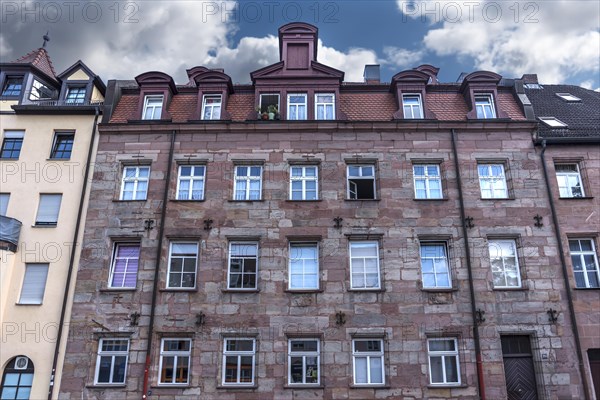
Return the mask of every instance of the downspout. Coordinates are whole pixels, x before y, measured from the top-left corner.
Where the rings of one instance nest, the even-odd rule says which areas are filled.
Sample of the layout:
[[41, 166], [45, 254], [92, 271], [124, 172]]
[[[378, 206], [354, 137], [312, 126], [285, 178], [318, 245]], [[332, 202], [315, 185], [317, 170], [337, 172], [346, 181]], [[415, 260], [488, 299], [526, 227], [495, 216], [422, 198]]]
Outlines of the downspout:
[[158, 280], [164, 230], [164, 223], [168, 199], [169, 186], [173, 159], [176, 131], [172, 131], [169, 153], [169, 158], [165, 184], [165, 188], [163, 194], [163, 201], [161, 211], [159, 232], [155, 266], [153, 281], [152, 299], [151, 302], [146, 353], [146, 357], [144, 371], [143, 389], [142, 394], [142, 399], [147, 399], [148, 386], [149, 380], [149, 372], [151, 361], [152, 342], [154, 327], [155, 311], [158, 289]]
[[575, 342], [579, 365], [579, 369], [584, 390], [585, 399], [590, 400], [589, 389], [584, 364], [576, 315], [573, 304], [571, 288], [569, 282], [568, 270], [566, 264], [566, 260], [562, 244], [560, 227], [556, 211], [552, 193], [546, 164], [544, 155], [546, 150], [546, 140], [542, 140], [542, 150], [540, 155], [545, 182], [551, 211], [560, 259], [563, 278], [564, 279], [569, 311], [572, 323], [572, 328]]
[[77, 221], [72, 243], [66, 281], [64, 291], [59, 324], [58, 329], [52, 367], [48, 395], [48, 400], [52, 399], [55, 377], [63, 331], [64, 322], [66, 317], [66, 312], [73, 270], [77, 248], [78, 248], [77, 241], [82, 223], [82, 215], [84, 211], [84, 205], [90, 170], [92, 169], [91, 161], [94, 147], [97, 128], [97, 123], [99, 116], [99, 107], [96, 106], [91, 138], [88, 150], [85, 173], [84, 172], [83, 183], [77, 217]]
[[471, 309], [473, 324], [473, 334], [476, 357], [476, 362], [478, 382], [478, 391], [481, 400], [486, 400], [481, 350], [478, 326], [475, 294], [473, 280], [472, 268], [467, 228], [465, 222], [465, 211], [460, 171], [455, 136], [455, 130], [451, 128], [451, 139], [456, 175], [460, 208], [460, 215], [464, 241], [465, 245], [465, 255], [469, 284]]

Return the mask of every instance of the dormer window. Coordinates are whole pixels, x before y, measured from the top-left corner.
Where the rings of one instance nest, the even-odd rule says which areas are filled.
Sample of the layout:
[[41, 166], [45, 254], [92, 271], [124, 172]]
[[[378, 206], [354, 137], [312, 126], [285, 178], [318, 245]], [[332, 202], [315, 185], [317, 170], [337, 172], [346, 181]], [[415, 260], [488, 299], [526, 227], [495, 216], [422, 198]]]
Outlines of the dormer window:
[[21, 76], [8, 76], [2, 91], [2, 96], [18, 96], [21, 94], [23, 77]]
[[581, 99], [569, 93], [556, 93], [557, 96], [563, 100], [567, 102], [580, 102], [581, 100]]
[[288, 120], [307, 120], [307, 94], [288, 94], [287, 100], [288, 104], [287, 117]]
[[566, 128], [567, 126], [568, 125], [554, 117], [539, 117], [539, 120], [543, 122], [546, 125], [552, 128]]
[[488, 94], [484, 95], [475, 95], [475, 103], [477, 118], [482, 119], [491, 119], [496, 118], [496, 116], [493, 103], [492, 96]]
[[51, 99], [53, 94], [53, 90], [36, 79], [34, 79], [30, 93], [29, 100], [35, 101]]
[[163, 106], [163, 102], [164, 96], [160, 95], [149, 95], [145, 96], [143, 113], [142, 115], [142, 119], [147, 120], [157, 120], [161, 119], [162, 110]]
[[273, 112], [273, 110], [279, 110], [279, 94], [260, 94], [260, 113], [266, 113]]
[[86, 92], [86, 88], [84, 87], [73, 87], [69, 88], [66, 96], [65, 101], [68, 104], [84, 104], [85, 100]]
[[203, 97], [202, 120], [219, 120], [221, 117], [221, 111], [222, 99], [221, 95], [205, 95]]
[[423, 119], [423, 110], [421, 98], [420, 94], [405, 94], [402, 96], [404, 119]]
[[315, 114], [317, 120], [335, 120], [335, 96], [332, 92], [327, 94], [315, 94]]

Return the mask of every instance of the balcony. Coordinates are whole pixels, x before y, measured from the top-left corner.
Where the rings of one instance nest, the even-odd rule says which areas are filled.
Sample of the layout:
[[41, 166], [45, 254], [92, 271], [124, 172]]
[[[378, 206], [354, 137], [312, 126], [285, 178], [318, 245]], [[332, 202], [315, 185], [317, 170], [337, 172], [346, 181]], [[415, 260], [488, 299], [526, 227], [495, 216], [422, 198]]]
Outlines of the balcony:
[[0, 216], [0, 250], [7, 250], [12, 252], [16, 252], [17, 247], [20, 235], [20, 232], [22, 224], [19, 220], [12, 218], [4, 216]]

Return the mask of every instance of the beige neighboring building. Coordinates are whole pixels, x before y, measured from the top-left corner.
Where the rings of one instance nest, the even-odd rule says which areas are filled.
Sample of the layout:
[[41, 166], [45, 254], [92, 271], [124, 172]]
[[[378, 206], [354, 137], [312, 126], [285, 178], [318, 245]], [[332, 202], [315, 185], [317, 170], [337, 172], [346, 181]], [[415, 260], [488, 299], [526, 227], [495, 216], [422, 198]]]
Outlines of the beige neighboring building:
[[72, 244], [81, 242], [87, 206], [89, 172], [85, 166], [93, 165], [96, 141], [96, 127], [104, 100], [105, 84], [80, 60], [61, 74], [56, 74], [46, 48], [39, 48], [13, 62], [0, 64], [0, 142], [0, 375], [0, 399], [41, 399], [58, 397], [52, 390], [59, 384], [67, 336], [72, 294], [79, 257], [79, 247]]

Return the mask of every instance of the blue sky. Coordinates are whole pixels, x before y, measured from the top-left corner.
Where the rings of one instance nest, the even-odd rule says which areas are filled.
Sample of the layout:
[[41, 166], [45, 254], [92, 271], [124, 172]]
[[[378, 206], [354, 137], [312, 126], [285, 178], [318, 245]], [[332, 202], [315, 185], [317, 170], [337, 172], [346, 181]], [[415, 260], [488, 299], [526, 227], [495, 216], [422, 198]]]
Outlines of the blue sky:
[[130, 79], [143, 72], [155, 69], [170, 74], [179, 83], [186, 83], [185, 70], [198, 65], [224, 69], [237, 83], [249, 82], [249, 72], [278, 61], [277, 28], [293, 20], [311, 23], [319, 28], [319, 61], [345, 71], [347, 81], [361, 81], [364, 64], [381, 63], [382, 81], [388, 81], [395, 73], [426, 63], [440, 67], [440, 81], [454, 82], [461, 73], [482, 69], [491, 70], [507, 77], [519, 77], [525, 73], [537, 73], [542, 83], [569, 83], [596, 89], [600, 87], [600, 2], [593, 0], [517, 1], [464, 0], [294, 1], [288, 0], [244, 1], [160, 1], [156, 0], [82, 1], [17, 1], [1, 0], [0, 56], [2, 61], [10, 61], [41, 45], [43, 34], [49, 31], [51, 40], [47, 47], [58, 71], [62, 71], [80, 58], [104, 79]]

